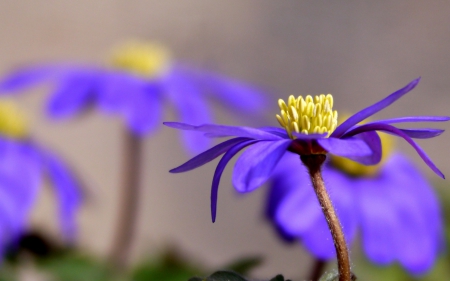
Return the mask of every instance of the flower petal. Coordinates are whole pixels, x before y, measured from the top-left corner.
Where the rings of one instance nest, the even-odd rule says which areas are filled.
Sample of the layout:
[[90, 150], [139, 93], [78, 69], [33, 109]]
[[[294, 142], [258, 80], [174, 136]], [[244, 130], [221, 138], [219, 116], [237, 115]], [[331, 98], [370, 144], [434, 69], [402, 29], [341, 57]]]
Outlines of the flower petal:
[[224, 153], [234, 146], [244, 141], [250, 140], [247, 138], [234, 138], [229, 140], [225, 141], [202, 153], [194, 157], [185, 163], [169, 171], [171, 173], [179, 173], [189, 171], [201, 166], [211, 161], [220, 155]]
[[340, 156], [349, 158], [352, 157], [356, 158], [361, 157], [372, 155], [372, 151], [365, 141], [358, 138], [336, 139], [338, 138], [321, 138], [316, 140], [322, 147], [330, 153]]
[[387, 107], [407, 93], [416, 87], [420, 80], [420, 78], [417, 78], [401, 89], [400, 89], [378, 102], [360, 111], [349, 118], [336, 128], [336, 130], [332, 133], [330, 137], [338, 138], [342, 136], [353, 126], [369, 117]]
[[133, 84], [134, 88], [129, 88], [127, 94], [128, 96], [122, 110], [122, 112], [126, 120], [127, 125], [132, 132], [139, 136], [143, 136], [152, 132], [160, 125], [160, 119], [162, 115], [162, 102], [159, 95], [159, 88], [156, 84], [148, 83], [141, 83], [137, 84]]
[[201, 73], [191, 68], [183, 67], [177, 67], [176, 69], [179, 73], [179, 74], [187, 77], [195, 81], [207, 89], [206, 93], [217, 99], [224, 105], [233, 109], [238, 109], [238, 112], [253, 113], [264, 110], [267, 106], [268, 102], [266, 93], [265, 92], [250, 85], [234, 79], [229, 78], [210, 72], [201, 71]]
[[59, 219], [63, 234], [68, 241], [72, 242], [76, 235], [76, 214], [81, 204], [81, 197], [79, 185], [75, 177], [64, 162], [53, 154], [47, 152], [45, 155], [46, 166], [50, 180], [52, 181], [52, 185], [55, 190], [56, 195], [58, 199], [59, 213]]
[[184, 130], [198, 131], [216, 135], [225, 136], [245, 137], [250, 138], [261, 140], [278, 140], [282, 139], [281, 137], [264, 131], [262, 130], [248, 127], [234, 126], [219, 125], [211, 124], [197, 125], [199, 126], [178, 122], [164, 122], [163, 124], [169, 127]]
[[236, 190], [240, 192], [249, 192], [255, 189], [264, 183], [270, 176], [278, 162], [287, 150], [292, 141], [293, 140], [281, 140], [277, 141], [262, 141], [255, 144], [250, 147], [240, 156], [236, 162], [233, 173], [233, 184]]
[[352, 129], [344, 135], [344, 137], [357, 135], [363, 132], [372, 131], [383, 131], [391, 133], [404, 139], [416, 150], [419, 155], [430, 168], [440, 177], [445, 178], [445, 177], [428, 156], [420, 147], [420, 146], [411, 139], [406, 133], [399, 129], [391, 125], [385, 124], [371, 123], [373, 124], [363, 125]]
[[214, 173], [211, 189], [211, 210], [212, 222], [215, 222], [216, 219], [217, 207], [218, 188], [219, 186], [221, 176], [226, 166], [231, 159], [234, 155], [247, 146], [253, 144], [258, 141], [252, 140], [246, 140], [234, 145], [231, 149], [229, 149], [221, 159], [218, 164]]
[[[165, 92], [171, 103], [175, 107], [178, 118], [181, 122], [191, 124], [208, 123], [212, 122], [212, 115], [207, 104], [204, 99], [198, 86], [188, 77], [182, 75], [178, 72], [173, 70], [162, 79], [162, 81]], [[182, 131], [183, 143], [189, 151], [195, 154], [201, 152], [211, 145], [211, 140], [200, 135], [194, 132]]]
[[442, 134], [445, 130], [441, 129], [427, 128], [420, 128], [416, 129], [399, 129], [407, 135], [412, 138], [425, 139], [436, 137]]
[[450, 120], [450, 116], [408, 116], [406, 117], [400, 117], [388, 119], [384, 119], [365, 123], [366, 124], [378, 123], [391, 124], [395, 123], [416, 122], [445, 122]]
[[61, 80], [58, 84], [54, 93], [50, 97], [47, 104], [47, 113], [54, 118], [59, 118], [70, 117], [79, 112], [87, 106], [89, 102], [93, 101], [96, 90], [97, 76], [90, 72], [75, 71], [69, 73], [65, 76], [60, 78]]
[[34, 66], [30, 67], [22, 68], [7, 75], [0, 83], [0, 91], [3, 95], [5, 91], [6, 92], [20, 91], [32, 86], [45, 80], [50, 78], [54, 74], [57, 72], [57, 68], [50, 66]]

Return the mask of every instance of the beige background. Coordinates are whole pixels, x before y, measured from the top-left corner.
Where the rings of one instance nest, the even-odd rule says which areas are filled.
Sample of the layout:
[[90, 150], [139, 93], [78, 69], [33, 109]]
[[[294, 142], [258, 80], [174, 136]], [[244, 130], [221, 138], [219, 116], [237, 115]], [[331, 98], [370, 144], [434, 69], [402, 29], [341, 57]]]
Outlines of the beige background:
[[[3, 74], [15, 66], [31, 62], [74, 60], [102, 64], [104, 54], [114, 44], [128, 38], [141, 38], [161, 41], [171, 47], [177, 58], [273, 89], [274, 115], [277, 97], [286, 98], [288, 94], [311, 94], [329, 92], [334, 93], [336, 109], [352, 111], [373, 103], [419, 76], [424, 77], [418, 88], [387, 110], [380, 113], [378, 117], [433, 114], [448, 115], [450, 83], [450, 3], [446, 1], [338, 1], [200, 1], [156, 1], [122, 0], [109, 1], [67, 0], [37, 1], [0, 1], [0, 69]], [[255, 272], [257, 276], [269, 276], [281, 271], [288, 276], [301, 276], [302, 268], [309, 265], [310, 260], [300, 246], [289, 248], [277, 240], [261, 215], [265, 188], [244, 196], [238, 196], [231, 187], [229, 169], [223, 176], [219, 199], [218, 219], [215, 224], [210, 223], [209, 204], [209, 189], [215, 165], [211, 164], [186, 174], [170, 175], [167, 171], [187, 159], [174, 131], [164, 128], [155, 137], [147, 138], [138, 231], [133, 249], [135, 259], [173, 242], [197, 261], [215, 267], [241, 255], [270, 254], [264, 266]], [[80, 216], [80, 246], [100, 256], [106, 254], [112, 238], [121, 176], [121, 121], [95, 113], [68, 123], [55, 123], [46, 119], [41, 110], [48, 87], [41, 87], [32, 94], [21, 96], [18, 101], [29, 117], [33, 135], [65, 156], [82, 175], [88, 187], [89, 196]], [[445, 174], [450, 175], [448, 133], [439, 139], [419, 142]], [[34, 225], [56, 230], [53, 218], [51, 198], [48, 193], [40, 199], [33, 221]], [[233, 123], [230, 115], [221, 110], [219, 114], [223, 123]], [[400, 142], [401, 147], [418, 160], [412, 149]], [[423, 164], [419, 163], [434, 180], [438, 180]], [[168, 110], [166, 119], [173, 119], [173, 114]]]

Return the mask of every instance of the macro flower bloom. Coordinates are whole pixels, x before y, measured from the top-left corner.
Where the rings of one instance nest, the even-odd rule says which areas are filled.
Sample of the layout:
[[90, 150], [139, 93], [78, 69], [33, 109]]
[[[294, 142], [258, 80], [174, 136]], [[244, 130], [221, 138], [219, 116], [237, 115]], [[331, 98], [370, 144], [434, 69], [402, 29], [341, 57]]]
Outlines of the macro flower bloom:
[[237, 160], [234, 168], [232, 181], [235, 188], [238, 192], [251, 192], [268, 180], [277, 164], [288, 151], [292, 152], [301, 156], [330, 154], [347, 158], [365, 165], [373, 165], [380, 162], [382, 153], [382, 147], [377, 131], [381, 131], [403, 138], [413, 147], [428, 166], [440, 177], [445, 177], [421, 148], [416, 143], [412, 138], [430, 138], [440, 135], [444, 130], [428, 128], [406, 129], [398, 128], [390, 124], [409, 122], [432, 122], [449, 121], [450, 117], [434, 116], [410, 116], [374, 121], [361, 125], [357, 124], [390, 105], [415, 87], [421, 79], [415, 79], [407, 85], [378, 102], [358, 112], [337, 126], [337, 112], [332, 110], [333, 100], [331, 95], [314, 97], [298, 98], [290, 97], [287, 105], [283, 100], [279, 101], [281, 113], [277, 118], [284, 129], [274, 127], [252, 128], [209, 124], [197, 126], [178, 122], [167, 122], [163, 124], [177, 129], [201, 132], [210, 137], [233, 137], [198, 155], [170, 172], [174, 173], [185, 172], [199, 167], [224, 154], [218, 164], [213, 177], [211, 192], [211, 209], [213, 222], [215, 220], [218, 188], [221, 175], [230, 159], [244, 148], [248, 147]]
[[74, 176], [63, 160], [47, 149], [42, 147], [30, 139], [27, 134], [27, 128], [23, 118], [11, 102], [1, 101], [0, 106], [0, 224], [0, 255], [3, 255], [7, 245], [14, 243], [27, 228], [30, 213], [42, 184], [44, 176], [49, 179], [53, 188], [58, 202], [59, 216], [59, 222], [64, 238], [70, 243], [76, 235], [75, 216], [81, 202], [81, 196], [79, 186]]
[[[389, 146], [392, 137], [381, 135], [383, 147], [383, 159], [378, 165], [365, 166], [343, 158], [332, 156], [322, 169], [324, 180], [327, 184], [327, 190], [333, 203], [342, 226], [348, 246], [354, 241], [356, 236], [360, 233], [364, 251], [371, 261], [380, 265], [386, 265], [397, 261], [412, 274], [423, 274], [432, 267], [443, 246], [443, 223], [439, 203], [432, 187], [421, 173], [406, 156], [398, 152], [391, 153]], [[270, 189], [267, 197], [266, 216], [284, 240], [290, 242], [298, 239], [316, 259], [326, 261], [335, 258], [336, 254], [329, 230], [310, 180], [306, 167], [298, 161], [298, 156], [287, 152], [275, 170], [270, 181]]]
[[[55, 87], [48, 100], [46, 110], [49, 116], [54, 119], [71, 117], [91, 108], [94, 104], [104, 113], [120, 115], [125, 121], [127, 128], [136, 135], [140, 136], [152, 133], [161, 123], [161, 117], [164, 102], [169, 102], [175, 109], [179, 120], [188, 123], [212, 122], [212, 115], [205, 100], [207, 98], [215, 99], [232, 111], [239, 112], [254, 113], [261, 112], [265, 107], [264, 97], [260, 91], [241, 82], [206, 71], [201, 71], [187, 65], [173, 61], [167, 49], [157, 44], [137, 42], [131, 42], [117, 48], [111, 53], [109, 64], [105, 67], [64, 64], [44, 65], [19, 69], [8, 76], [0, 83], [0, 92], [5, 94], [20, 91], [35, 85], [40, 82], [49, 80], [55, 83]], [[209, 144], [208, 139], [203, 138], [189, 132], [183, 132], [184, 142], [187, 148], [195, 152], [203, 151]]]

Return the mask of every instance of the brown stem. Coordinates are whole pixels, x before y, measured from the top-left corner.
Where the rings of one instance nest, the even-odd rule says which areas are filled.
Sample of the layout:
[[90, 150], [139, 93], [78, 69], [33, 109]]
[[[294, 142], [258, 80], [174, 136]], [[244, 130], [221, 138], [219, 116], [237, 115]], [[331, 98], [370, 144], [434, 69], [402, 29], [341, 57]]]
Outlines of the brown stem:
[[315, 259], [314, 262], [313, 268], [310, 275], [308, 280], [314, 281], [318, 281], [322, 275], [323, 272], [326, 266], [326, 261], [319, 259]]
[[126, 265], [134, 232], [139, 195], [139, 184], [140, 164], [141, 160], [140, 158], [142, 147], [142, 142], [140, 138], [132, 134], [130, 131], [126, 130], [124, 136], [125, 147], [124, 172], [124, 177], [120, 197], [121, 203], [118, 216], [118, 221], [112, 246], [112, 250], [110, 256], [112, 263], [119, 268], [124, 268]]
[[325, 187], [321, 174], [321, 167], [327, 156], [323, 154], [314, 154], [312, 155], [302, 155], [301, 158], [302, 161], [308, 169], [310, 174], [313, 186], [322, 209], [331, 232], [337, 254], [339, 277], [339, 281], [352, 281], [352, 275], [350, 269], [350, 264], [347, 246], [340, 223]]

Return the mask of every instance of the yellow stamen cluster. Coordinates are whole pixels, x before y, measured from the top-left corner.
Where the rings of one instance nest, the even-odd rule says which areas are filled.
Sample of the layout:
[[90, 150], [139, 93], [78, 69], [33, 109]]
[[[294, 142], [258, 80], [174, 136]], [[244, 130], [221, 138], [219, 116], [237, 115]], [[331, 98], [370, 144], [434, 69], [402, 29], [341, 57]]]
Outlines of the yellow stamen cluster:
[[27, 128], [26, 121], [24, 117], [18, 109], [13, 102], [4, 100], [0, 102], [0, 134], [6, 136], [13, 138], [21, 138], [27, 136]]
[[130, 42], [114, 49], [110, 57], [110, 61], [113, 67], [133, 72], [133, 73], [149, 77], [157, 76], [163, 72], [169, 67], [170, 61], [170, 55], [167, 49], [160, 45], [159, 44], [139, 42]]
[[332, 111], [333, 103], [333, 98], [331, 94], [321, 95], [313, 97], [309, 95], [304, 99], [301, 95], [296, 99], [293, 95], [289, 96], [287, 104], [281, 99], [277, 100], [281, 111], [280, 115], [277, 114], [276, 117], [281, 126], [285, 128], [291, 139], [295, 139], [292, 133], [295, 132], [305, 134], [321, 134], [326, 133], [331, 134], [336, 129], [337, 123], [337, 111]]

